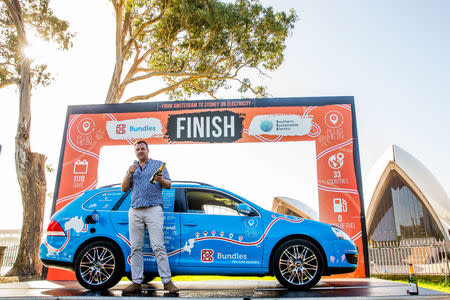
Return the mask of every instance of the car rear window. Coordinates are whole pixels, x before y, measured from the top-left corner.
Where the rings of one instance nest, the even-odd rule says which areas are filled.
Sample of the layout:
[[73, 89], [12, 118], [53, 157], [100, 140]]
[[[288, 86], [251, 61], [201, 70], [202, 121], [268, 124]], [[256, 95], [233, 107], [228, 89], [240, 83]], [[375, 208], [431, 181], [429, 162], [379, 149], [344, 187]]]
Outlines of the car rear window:
[[[171, 189], [163, 189], [162, 191], [163, 207], [163, 211], [166, 212], [174, 212], [175, 193], [175, 189], [173, 188]], [[127, 196], [122, 203], [119, 208], [118, 211], [128, 211], [131, 204], [131, 191]]]
[[111, 210], [124, 193], [120, 190], [116, 190], [112, 191], [102, 192], [97, 194], [92, 197], [82, 205], [83, 209], [91, 211], [96, 210]]

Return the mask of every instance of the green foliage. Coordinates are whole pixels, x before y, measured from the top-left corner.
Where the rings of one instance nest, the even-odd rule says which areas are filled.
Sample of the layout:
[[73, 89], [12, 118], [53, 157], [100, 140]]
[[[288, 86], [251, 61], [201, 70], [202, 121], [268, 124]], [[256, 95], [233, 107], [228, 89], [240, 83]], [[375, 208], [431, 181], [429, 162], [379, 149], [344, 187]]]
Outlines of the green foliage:
[[[417, 281], [419, 287], [435, 290], [447, 293], [450, 293], [450, 278], [446, 279], [444, 275], [419, 275], [415, 274]], [[382, 279], [393, 281], [401, 282], [407, 284], [408, 282], [408, 275], [375, 275], [371, 277]]]
[[[65, 50], [72, 46], [71, 39], [74, 35], [68, 31], [68, 22], [57, 18], [49, 7], [49, 0], [19, 0], [21, 17], [25, 26], [25, 32], [30, 33], [34, 33], [40, 38], [46, 41], [53, 41], [57, 43], [59, 48]], [[12, 3], [12, 0], [0, 0], [0, 88], [12, 83], [20, 83], [20, 62], [24, 55], [22, 47], [24, 46], [19, 43], [18, 31], [12, 15], [8, 9], [7, 2]], [[45, 64], [33, 64], [31, 70], [34, 85], [48, 85], [52, 80], [51, 75], [47, 72]]]
[[[285, 12], [274, 12], [271, 7], [264, 7], [256, 1], [242, 0], [229, 3], [216, 0], [156, 0], [152, 1], [134, 0], [126, 0], [121, 12], [124, 28], [123, 33], [128, 34], [121, 49], [125, 49], [124, 58], [130, 61], [132, 66], [122, 81], [120, 87], [122, 91], [129, 83], [158, 76], [164, 78], [167, 87], [161, 90], [169, 93], [171, 99], [181, 99], [196, 94], [206, 93], [213, 97], [221, 87], [229, 88], [228, 82], [236, 81], [239, 85], [239, 91], [243, 93], [250, 91], [256, 96], [266, 96], [264, 87], [254, 87], [249, 80], [239, 76], [243, 69], [255, 69], [262, 73], [278, 69], [284, 58], [285, 42], [291, 31], [297, 18], [295, 11]], [[147, 99], [143, 96], [129, 99], [128, 101]], [[119, 3], [113, 1], [117, 12]]]

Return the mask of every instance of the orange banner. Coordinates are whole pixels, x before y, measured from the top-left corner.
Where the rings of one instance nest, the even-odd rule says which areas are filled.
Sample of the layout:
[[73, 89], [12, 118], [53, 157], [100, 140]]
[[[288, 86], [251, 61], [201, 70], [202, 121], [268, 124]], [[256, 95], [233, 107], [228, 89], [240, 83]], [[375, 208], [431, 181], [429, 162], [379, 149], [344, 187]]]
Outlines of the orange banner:
[[[278, 106], [256, 107], [257, 100], [232, 100], [226, 101], [169, 102], [158, 104], [158, 111], [118, 112], [83, 114], [70, 114], [68, 121], [60, 180], [55, 207], [56, 212], [86, 191], [96, 187], [100, 148], [107, 145], [131, 145], [135, 139], [144, 139], [150, 144], [197, 143], [230, 143], [308, 141], [315, 141], [316, 149], [319, 213], [320, 221], [341, 227], [353, 240], [359, 248], [359, 265], [358, 270], [344, 277], [366, 277], [365, 271], [362, 234], [361, 203], [357, 185], [353, 153], [354, 145], [352, 110], [351, 104], [335, 104], [316, 106]], [[50, 269], [47, 279], [60, 279], [65, 272]]]

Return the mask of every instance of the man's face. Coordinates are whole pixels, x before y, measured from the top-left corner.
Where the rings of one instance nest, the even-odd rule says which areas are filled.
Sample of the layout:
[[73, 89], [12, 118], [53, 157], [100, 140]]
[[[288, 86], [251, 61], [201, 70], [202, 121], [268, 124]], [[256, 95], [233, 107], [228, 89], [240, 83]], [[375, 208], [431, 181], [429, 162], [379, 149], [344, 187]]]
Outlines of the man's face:
[[144, 161], [148, 159], [148, 155], [149, 151], [145, 144], [143, 143], [139, 143], [134, 146], [136, 157], [137, 157], [139, 161]]

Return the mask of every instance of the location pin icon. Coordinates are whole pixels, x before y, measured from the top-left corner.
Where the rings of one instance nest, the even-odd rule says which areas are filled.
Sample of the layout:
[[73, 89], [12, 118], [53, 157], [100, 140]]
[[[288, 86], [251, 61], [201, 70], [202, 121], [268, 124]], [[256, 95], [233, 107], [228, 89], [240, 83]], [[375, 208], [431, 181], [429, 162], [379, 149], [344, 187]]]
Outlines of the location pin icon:
[[336, 124], [338, 121], [338, 116], [336, 114], [332, 114], [331, 116], [330, 114], [330, 121], [334, 124]]
[[83, 130], [87, 132], [88, 131], [90, 127], [90, 123], [88, 121], [84, 121], [86, 122], [83, 122], [82, 126]]

